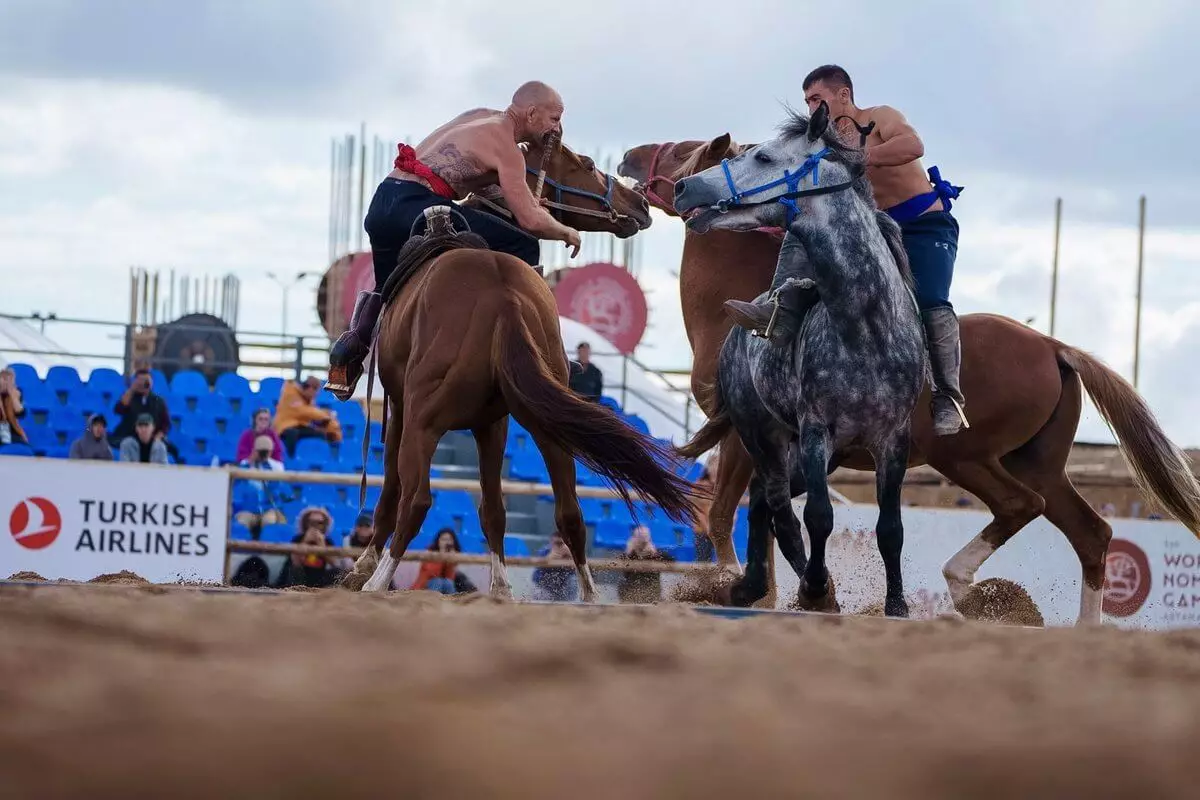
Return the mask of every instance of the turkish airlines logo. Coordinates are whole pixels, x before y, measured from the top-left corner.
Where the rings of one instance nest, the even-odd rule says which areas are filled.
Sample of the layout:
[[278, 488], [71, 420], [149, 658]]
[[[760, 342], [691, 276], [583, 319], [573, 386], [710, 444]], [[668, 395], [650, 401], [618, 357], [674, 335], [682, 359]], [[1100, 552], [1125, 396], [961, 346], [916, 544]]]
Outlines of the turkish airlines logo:
[[1128, 540], [1114, 538], [1110, 541], [1106, 559], [1102, 606], [1105, 613], [1119, 617], [1128, 617], [1140, 610], [1151, 592], [1151, 577], [1149, 560], [1142, 549]]
[[10, 532], [17, 544], [28, 549], [37, 550], [47, 547], [53, 543], [61, 532], [62, 524], [61, 514], [57, 508], [50, 500], [40, 497], [30, 497], [18, 504], [12, 511], [9, 521]]

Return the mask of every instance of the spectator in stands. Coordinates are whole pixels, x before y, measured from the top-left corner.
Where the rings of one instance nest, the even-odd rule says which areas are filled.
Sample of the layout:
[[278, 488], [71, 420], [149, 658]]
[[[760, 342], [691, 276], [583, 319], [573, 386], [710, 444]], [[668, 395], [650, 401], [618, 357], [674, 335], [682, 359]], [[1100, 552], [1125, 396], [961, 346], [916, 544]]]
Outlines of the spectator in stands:
[[[578, 599], [578, 579], [574, 567], [537, 567], [531, 577], [533, 585], [533, 600], [573, 601]], [[570, 551], [560, 534], [556, 531], [550, 538], [548, 546], [541, 548], [536, 556], [555, 560], [571, 559]]]
[[251, 426], [240, 435], [235, 452], [235, 460], [239, 462], [250, 457], [256, 445], [256, 440], [264, 436], [268, 437], [272, 442], [271, 458], [282, 463], [284, 459], [284, 450], [282, 442], [272, 426], [272, 418], [271, 411], [266, 408], [258, 408], [251, 417]]
[[77, 460], [89, 460], [112, 461], [113, 457], [112, 450], [107, 438], [107, 421], [103, 414], [95, 413], [90, 416], [86, 430], [70, 447], [69, 458]]
[[[280, 577], [280, 586], [296, 586], [323, 587], [332, 585], [341, 574], [337, 558], [313, 554], [291, 554]], [[297, 521], [297, 535], [292, 539], [292, 543], [313, 546], [337, 547], [336, 543], [328, 536], [332, 526], [332, 518], [324, 508], [314, 506], [303, 509]]]
[[569, 379], [569, 387], [575, 392], [587, 399], [597, 402], [601, 397], [603, 385], [603, 377], [600, 369], [590, 362], [590, 345], [586, 342], [580, 342], [577, 347], [577, 360], [581, 367], [582, 371], [572, 370]]
[[[455, 564], [435, 561], [423, 561], [416, 579], [410, 588], [414, 590], [428, 590], [448, 594], [478, 591], [474, 585], [466, 575], [458, 571]], [[428, 550], [443, 553], [462, 552], [455, 532], [449, 528], [441, 528]]]
[[17, 385], [15, 371], [7, 367], [0, 371], [0, 445], [15, 444], [28, 444], [27, 438], [19, 420], [25, 416], [26, 411], [23, 405], [21, 392]]
[[[662, 600], [661, 574], [646, 572], [623, 572], [617, 587], [619, 603], [654, 603]], [[625, 552], [618, 556], [618, 560], [655, 560], [671, 562], [675, 560], [672, 556], [657, 549], [652, 541], [649, 528], [645, 526], [636, 526], [627, 542]]]
[[124, 439], [120, 446], [120, 462], [132, 462], [164, 464], [168, 464], [168, 454], [165, 444], [157, 434], [154, 417], [148, 413], [143, 413], [138, 416], [135, 422], [135, 435]]
[[274, 425], [285, 447], [289, 457], [294, 457], [297, 444], [302, 438], [323, 438], [334, 443], [340, 443], [342, 438], [341, 429], [334, 412], [318, 407], [313, 403], [322, 383], [316, 377], [310, 376], [301, 382], [289, 382], [284, 385], [276, 411]]
[[179, 461], [179, 451], [167, 439], [171, 424], [168, 406], [164, 398], [153, 392], [153, 380], [149, 369], [141, 368], [135, 372], [127, 389], [113, 407], [120, 420], [110, 435], [110, 443], [115, 447], [121, 447], [125, 440], [135, 436], [135, 428], [138, 420], [145, 415], [150, 415], [154, 428], [154, 438], [163, 444], [167, 452]]
[[[280, 503], [288, 501], [281, 482], [249, 480], [235, 481], [233, 489], [233, 508], [235, 520], [249, 529], [256, 539], [263, 525], [285, 523], [286, 517], [279, 508]], [[283, 463], [271, 457], [276, 441], [265, 435], [260, 435], [253, 441], [253, 449], [249, 457], [238, 462], [239, 467], [252, 470], [265, 470], [283, 472]]]

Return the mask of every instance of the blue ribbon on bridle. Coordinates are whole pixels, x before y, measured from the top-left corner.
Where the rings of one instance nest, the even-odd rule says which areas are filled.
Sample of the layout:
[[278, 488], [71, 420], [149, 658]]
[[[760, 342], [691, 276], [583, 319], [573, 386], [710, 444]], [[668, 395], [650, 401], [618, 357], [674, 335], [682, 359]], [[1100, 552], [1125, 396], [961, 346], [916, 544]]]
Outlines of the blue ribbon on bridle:
[[[799, 198], [837, 192], [851, 187], [862, 171], [861, 167], [851, 167], [849, 179], [839, 183], [820, 186], [819, 163], [833, 151], [827, 147], [809, 155], [799, 169], [794, 172], [785, 169], [782, 177], [761, 185], [738, 191], [726, 158], [720, 162], [731, 196], [718, 202], [715, 207], [723, 214], [732, 207], [744, 205], [743, 199], [761, 193], [782, 185], [786, 190], [783, 194], [766, 202], [778, 202], [786, 207], [788, 227], [801, 212], [797, 202]], [[800, 189], [801, 182], [811, 174], [813, 186], [808, 189]]]

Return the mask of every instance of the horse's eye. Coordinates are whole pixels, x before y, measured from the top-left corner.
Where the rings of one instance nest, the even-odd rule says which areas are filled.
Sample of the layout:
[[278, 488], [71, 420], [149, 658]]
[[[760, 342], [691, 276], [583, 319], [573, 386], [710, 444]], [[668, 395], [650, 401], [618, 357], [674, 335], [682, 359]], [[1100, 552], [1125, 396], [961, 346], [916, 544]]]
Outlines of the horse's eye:
[[594, 161], [590, 158], [585, 157], [581, 159], [582, 163], [585, 169], [590, 170], [594, 170], [595, 166]]
[[766, 152], [760, 151], [755, 154], [755, 160], [760, 163], [764, 164], [768, 164], [772, 163], [772, 158]]

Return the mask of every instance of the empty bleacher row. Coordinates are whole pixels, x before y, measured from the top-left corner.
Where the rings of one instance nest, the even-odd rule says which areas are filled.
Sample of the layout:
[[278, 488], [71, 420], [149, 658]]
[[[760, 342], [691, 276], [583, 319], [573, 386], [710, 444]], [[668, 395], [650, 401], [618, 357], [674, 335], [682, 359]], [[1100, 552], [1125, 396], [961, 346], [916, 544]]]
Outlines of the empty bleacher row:
[[[232, 373], [221, 374], [211, 388], [201, 373], [184, 370], [168, 380], [160, 371], [152, 371], [153, 391], [165, 399], [173, 425], [168, 437], [178, 450], [180, 463], [212, 467], [235, 463], [236, 443], [257, 408], [268, 408], [273, 414], [285, 380], [265, 377], [254, 388], [246, 378]], [[43, 378], [29, 365], [12, 364], [27, 413], [22, 423], [30, 445], [5, 447], [0, 454], [66, 458], [71, 442], [81, 435], [92, 412], [105, 414], [115, 428], [114, 406], [128, 386], [125, 378], [113, 369], [95, 368], [84, 381], [72, 367], [52, 366]], [[359, 402], [341, 402], [322, 389], [315, 399], [316, 405], [336, 411], [344, 439], [338, 446], [316, 439], [301, 440], [284, 465], [291, 471], [383, 475], [383, 451], [380, 422], [368, 421]], [[381, 489], [369, 486], [364, 505], [359, 504], [359, 487], [294, 483], [270, 483], [273, 499], [288, 520], [295, 520], [304, 507], [318, 505], [328, 509], [335, 522], [335, 541], [350, 530], [360, 511], [372, 512]], [[457, 531], [464, 552], [486, 552], [473, 492], [435, 489], [433, 506], [411, 548], [426, 549], [443, 526]], [[552, 496], [508, 495], [506, 552], [515, 556], [537, 551], [555, 529]], [[580, 498], [593, 551], [623, 550], [635, 519], [620, 499]], [[549, 484], [545, 461], [529, 433], [510, 417], [503, 475], [510, 480]], [[478, 478], [478, 460], [474, 440], [467, 432], [450, 431], [438, 445], [430, 477]], [[661, 510], [635, 503], [637, 521], [648, 526], [655, 544], [682, 561], [695, 558], [694, 539], [689, 529], [666, 518]], [[264, 541], [289, 541], [297, 534], [293, 524], [265, 526], [259, 536]], [[624, 414], [613, 397], [600, 399], [634, 427], [649, 434], [648, 425], [638, 416]], [[605, 486], [604, 480], [581, 463], [577, 463], [577, 480], [580, 486]], [[735, 526], [735, 547], [744, 559], [746, 536], [745, 508], [741, 508]], [[699, 474], [699, 464], [681, 464], [674, 467], [693, 481]], [[250, 538], [250, 532], [234, 522], [231, 537]], [[364, 438], [368, 454], [363, 458]]]

